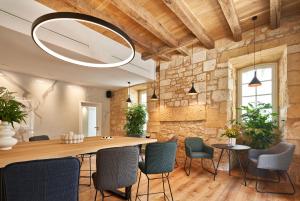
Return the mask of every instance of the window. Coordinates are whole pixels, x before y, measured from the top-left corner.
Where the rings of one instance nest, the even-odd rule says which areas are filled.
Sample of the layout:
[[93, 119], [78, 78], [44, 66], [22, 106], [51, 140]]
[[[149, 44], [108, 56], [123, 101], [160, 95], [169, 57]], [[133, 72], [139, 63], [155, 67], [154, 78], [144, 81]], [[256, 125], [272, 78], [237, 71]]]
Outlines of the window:
[[276, 112], [278, 107], [277, 100], [277, 81], [276, 64], [263, 64], [256, 66], [258, 79], [261, 81], [262, 85], [258, 87], [248, 87], [249, 82], [251, 81], [254, 75], [254, 71], [253, 66], [241, 69], [238, 72], [238, 107], [248, 105], [248, 103], [252, 103], [255, 105], [259, 103], [270, 103], [273, 107], [273, 111]]
[[[147, 91], [145, 90], [139, 90], [138, 93], [138, 102], [139, 104], [143, 104], [147, 110]], [[146, 112], [146, 122], [144, 126], [144, 130], [146, 134], [147, 129], [148, 115]]]

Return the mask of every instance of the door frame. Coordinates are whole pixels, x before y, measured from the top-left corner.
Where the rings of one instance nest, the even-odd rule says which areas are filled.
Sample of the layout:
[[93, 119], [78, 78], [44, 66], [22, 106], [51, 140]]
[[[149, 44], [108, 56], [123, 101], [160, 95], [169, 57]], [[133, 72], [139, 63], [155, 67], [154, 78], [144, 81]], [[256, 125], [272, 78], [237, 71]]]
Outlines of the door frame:
[[98, 125], [99, 127], [99, 129], [97, 133], [96, 132], [96, 136], [101, 136], [102, 132], [102, 102], [96, 102], [84, 101], [80, 101], [79, 104], [79, 133], [83, 134], [82, 117], [82, 112], [81, 107], [84, 106], [94, 106], [98, 108], [97, 113], [97, 123], [101, 125]]

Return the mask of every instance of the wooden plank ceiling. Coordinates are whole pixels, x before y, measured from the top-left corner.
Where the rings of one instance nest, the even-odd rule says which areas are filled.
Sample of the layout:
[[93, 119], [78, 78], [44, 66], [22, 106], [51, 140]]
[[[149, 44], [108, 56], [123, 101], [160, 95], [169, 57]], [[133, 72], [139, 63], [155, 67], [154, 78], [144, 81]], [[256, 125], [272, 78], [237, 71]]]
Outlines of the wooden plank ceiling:
[[[242, 33], [253, 28], [253, 24], [250, 17], [258, 15], [257, 25], [269, 24], [271, 29], [277, 29], [280, 25], [280, 18], [286, 16], [296, 14], [300, 14], [300, 0], [36, 0], [39, 2], [57, 11], [68, 11], [84, 13], [103, 19], [117, 26], [127, 33], [135, 43], [137, 51], [141, 52], [143, 59], [169, 60], [173, 54], [189, 55], [189, 47], [192, 45], [199, 45], [208, 49], [214, 48], [214, 41], [225, 37], [237, 41], [242, 40]], [[91, 28], [123, 44], [123, 41], [114, 34], [94, 26], [88, 25]]]

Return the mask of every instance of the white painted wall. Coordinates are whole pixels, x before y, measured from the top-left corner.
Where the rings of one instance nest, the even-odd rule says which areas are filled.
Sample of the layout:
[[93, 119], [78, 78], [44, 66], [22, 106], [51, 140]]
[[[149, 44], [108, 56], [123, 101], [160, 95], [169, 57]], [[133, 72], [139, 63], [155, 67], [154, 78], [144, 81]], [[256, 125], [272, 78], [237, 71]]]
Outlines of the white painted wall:
[[59, 138], [60, 134], [71, 131], [76, 133], [79, 132], [79, 121], [80, 103], [84, 101], [102, 103], [102, 128], [101, 132], [105, 135], [109, 135], [110, 127], [109, 123], [110, 101], [105, 96], [105, 89], [90, 87], [85, 87], [64, 82], [34, 77], [33, 76], [5, 71], [0, 71], [0, 86], [4, 86], [10, 90], [16, 92], [17, 97], [27, 100], [31, 100], [33, 112], [33, 127], [34, 135], [45, 134], [49, 135], [52, 138]]

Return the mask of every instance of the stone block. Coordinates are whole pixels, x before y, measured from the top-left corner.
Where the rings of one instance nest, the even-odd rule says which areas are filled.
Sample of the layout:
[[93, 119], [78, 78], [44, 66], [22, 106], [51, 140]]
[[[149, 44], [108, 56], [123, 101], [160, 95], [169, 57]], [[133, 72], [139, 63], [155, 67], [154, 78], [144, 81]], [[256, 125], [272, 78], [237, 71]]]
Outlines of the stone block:
[[219, 102], [226, 101], [228, 99], [227, 94], [228, 96], [228, 92], [225, 90], [216, 90], [212, 92], [212, 100], [215, 102]]
[[228, 87], [228, 79], [226, 78], [222, 78], [218, 80], [218, 89], [227, 89]]
[[297, 85], [293, 86], [289, 86], [288, 89], [289, 103], [291, 104], [296, 103], [294, 104], [300, 103], [300, 92], [299, 94], [300, 89], [300, 85]]
[[203, 71], [211, 71], [215, 69], [216, 67], [216, 59], [210, 59], [212, 60], [205, 61], [203, 64]]
[[171, 63], [172, 62], [163, 62], [161, 63], [160, 64], [160, 70], [164, 70], [168, 69]]
[[214, 76], [217, 78], [227, 77], [228, 75], [228, 69], [226, 68], [222, 69], [216, 69], [214, 72]]
[[197, 52], [193, 54], [192, 61], [193, 64], [196, 63], [202, 62], [206, 60], [206, 51], [202, 50], [202, 51]]
[[196, 77], [196, 80], [199, 81], [205, 81], [206, 79], [206, 73], [200, 73], [202, 74], [198, 74]]
[[294, 45], [288, 46], [287, 50], [287, 54], [299, 53], [300, 51], [300, 44], [296, 44], [298, 45]]
[[162, 93], [160, 94], [160, 98], [166, 100], [167, 99], [171, 99], [173, 94], [170, 92], [166, 92], [168, 93]]
[[160, 86], [169, 86], [171, 82], [171, 79], [167, 79], [165, 80], [161, 80], [160, 82]]
[[291, 71], [290, 70], [287, 74], [287, 76], [288, 80], [287, 78], [288, 85], [300, 85], [300, 78], [299, 80], [300, 76], [300, 67], [298, 71], [295, 70]]

